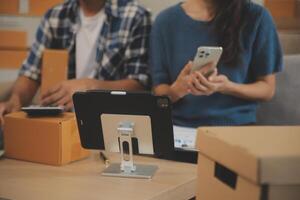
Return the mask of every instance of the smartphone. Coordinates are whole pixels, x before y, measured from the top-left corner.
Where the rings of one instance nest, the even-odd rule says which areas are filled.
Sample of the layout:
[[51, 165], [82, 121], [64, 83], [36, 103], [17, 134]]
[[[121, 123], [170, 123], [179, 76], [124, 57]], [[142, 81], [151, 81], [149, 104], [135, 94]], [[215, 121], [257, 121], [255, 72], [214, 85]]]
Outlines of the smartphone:
[[[213, 72], [217, 65], [221, 57], [223, 50], [223, 48], [221, 47], [209, 46], [202, 46], [197, 49], [197, 52], [193, 61], [193, 65], [191, 71], [192, 72], [196, 71], [200, 71], [205, 77], [209, 77]], [[208, 67], [206, 67], [204, 66], [210, 63], [212, 63], [212, 65]]]
[[30, 116], [34, 117], [34, 116], [38, 117], [43, 116], [56, 116], [60, 115], [64, 112], [64, 108], [60, 106], [36, 106], [32, 105], [27, 107], [22, 107], [21, 110], [25, 112]]

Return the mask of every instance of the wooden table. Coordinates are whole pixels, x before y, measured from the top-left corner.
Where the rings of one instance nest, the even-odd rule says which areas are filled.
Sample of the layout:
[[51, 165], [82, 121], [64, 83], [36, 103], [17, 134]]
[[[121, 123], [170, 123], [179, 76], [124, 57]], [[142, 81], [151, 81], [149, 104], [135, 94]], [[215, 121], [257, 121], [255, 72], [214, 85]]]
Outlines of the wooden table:
[[[8, 159], [4, 159], [0, 160], [0, 198], [16, 200], [20, 199], [24, 200], [28, 199], [33, 200], [61, 199], [65, 200], [70, 199], [91, 200], [95, 199], [116, 200], [185, 200], [195, 197], [196, 191], [196, 165], [137, 156], [134, 157], [135, 162], [142, 164], [156, 164], [159, 168], [152, 180], [142, 179], [133, 179], [101, 176], [101, 172], [105, 167], [102, 160], [99, 160], [98, 153], [93, 152], [92, 156], [84, 160], [60, 167], [50, 166]], [[115, 162], [119, 161], [119, 154], [109, 154], [110, 162]]]

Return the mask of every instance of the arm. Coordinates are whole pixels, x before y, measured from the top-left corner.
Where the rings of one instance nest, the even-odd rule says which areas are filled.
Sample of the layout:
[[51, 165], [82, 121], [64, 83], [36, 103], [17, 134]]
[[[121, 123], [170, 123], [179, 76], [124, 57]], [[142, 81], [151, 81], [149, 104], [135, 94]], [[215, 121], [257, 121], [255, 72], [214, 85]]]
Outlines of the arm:
[[198, 79], [201, 85], [203, 84], [213, 91], [234, 96], [240, 98], [252, 101], [267, 101], [271, 99], [274, 95], [275, 91], [276, 81], [275, 73], [282, 71], [282, 54], [280, 44], [278, 38], [277, 31], [270, 15], [265, 9], [261, 14], [258, 25], [255, 29], [256, 35], [252, 48], [252, 55], [250, 64], [248, 72], [248, 76], [252, 76], [253, 82], [244, 84], [240, 83], [235, 83], [229, 80], [230, 79], [223, 75], [209, 78], [210, 83], [200, 75], [196, 73], [196, 79]]
[[91, 79], [82, 79], [84, 83], [85, 81], [86, 87], [86, 89], [91, 90], [99, 89], [116, 90], [142, 90], [145, 88], [136, 80], [131, 79], [127, 79], [112, 81], [106, 81]]
[[70, 110], [73, 106], [72, 97], [74, 93], [78, 91], [95, 90], [99, 89], [116, 90], [143, 90], [143, 87], [138, 81], [134, 80], [127, 79], [115, 81], [106, 81], [91, 79], [75, 79], [71, 80], [64, 81], [49, 89], [46, 93], [41, 95], [41, 104], [46, 106], [49, 105], [64, 106], [66, 110]]
[[16, 81], [12, 89], [10, 97], [8, 101], [0, 103], [0, 127], [3, 123], [3, 115], [11, 112], [19, 110], [21, 107], [30, 103], [38, 88], [41, 75], [40, 72], [40, 66], [42, 54], [44, 49], [50, 44], [52, 37], [48, 20], [50, 15], [51, 11], [50, 9], [46, 14], [37, 30], [36, 37], [34, 42], [30, 50], [29, 54], [27, 58], [23, 64], [19, 73], [19, 77]]
[[[130, 34], [128, 40], [128, 46], [124, 53], [124, 59], [125, 59], [122, 71], [123, 71], [122, 76], [126, 79], [133, 80], [139, 83], [139, 87], [133, 88], [128, 88], [131, 89], [137, 89], [139, 90], [143, 88], [149, 88], [150, 84], [149, 69], [148, 56], [149, 58], [149, 40], [151, 25], [151, 20], [150, 13], [144, 10], [142, 14], [137, 14], [133, 20], [133, 25], [130, 31]], [[128, 89], [126, 86], [128, 85], [124, 85], [123, 89]], [[108, 81], [108, 87], [110, 84]]]
[[254, 83], [246, 84], [240, 84], [229, 81], [227, 77], [223, 75], [220, 75], [216, 77], [214, 77], [212, 81], [216, 89], [216, 91], [220, 92], [224, 94], [231, 95], [240, 98], [255, 101], [267, 101], [271, 100], [275, 93], [276, 82], [276, 78], [274, 74], [270, 74], [272, 75], [268, 75], [260, 77]]
[[209, 95], [214, 93], [219, 92], [223, 94], [230, 95], [243, 99], [254, 101], [267, 101], [271, 100], [275, 93], [276, 83], [276, 79], [275, 74], [267, 75], [258, 77], [256, 81], [252, 83], [246, 84], [242, 84], [233, 82], [229, 80], [227, 76], [224, 75], [212, 76], [206, 79], [201, 73], [197, 72], [193, 74], [194, 78], [191, 85], [196, 85], [196, 87], [191, 89], [193, 95], [205, 95], [205, 94]]
[[6, 114], [11, 112], [20, 110], [21, 107], [30, 103], [37, 90], [39, 86], [37, 82], [30, 79], [24, 76], [20, 76], [15, 82], [11, 92], [10, 98], [5, 102], [0, 103], [0, 128], [2, 124], [3, 125], [4, 121], [3, 116]]
[[175, 85], [161, 84], [157, 86], [154, 89], [154, 93], [159, 96], [168, 96], [170, 99], [172, 103], [174, 103], [180, 99], [181, 97], [182, 99], [182, 95], [178, 94], [176, 89], [177, 88], [173, 86]]
[[223, 93], [235, 96], [241, 98], [249, 100], [258, 101], [267, 101], [271, 100], [275, 93], [276, 79], [274, 74], [270, 75], [268, 75], [263, 77], [257, 78], [259, 79], [255, 82], [251, 84], [239, 84], [231, 82], [227, 87], [225, 90], [221, 91]]
[[180, 73], [178, 77], [175, 82], [170, 85], [168, 84], [161, 84], [157, 85], [154, 89], [154, 93], [157, 95], [163, 96], [164, 95], [168, 96], [173, 103], [178, 101], [180, 99], [186, 95], [190, 92], [189, 77], [192, 64], [190, 61], [183, 69]]
[[255, 40], [253, 44], [252, 51], [252, 55], [249, 72], [256, 77], [255, 82], [248, 84], [238, 84], [230, 82], [225, 88], [221, 89], [221, 92], [227, 94], [239, 97], [240, 98], [257, 101], [268, 101], [274, 96], [276, 84], [276, 80], [275, 73], [282, 71], [283, 66], [282, 61], [282, 55], [281, 48], [277, 33], [276, 27], [269, 12], [264, 10], [261, 15], [259, 23], [257, 27]]
[[39, 86], [38, 82], [35, 81], [28, 78], [24, 76], [20, 76], [16, 81], [12, 89], [11, 95], [9, 101], [14, 107], [14, 108], [19, 109], [23, 106], [31, 103], [32, 99], [36, 93], [38, 89]]

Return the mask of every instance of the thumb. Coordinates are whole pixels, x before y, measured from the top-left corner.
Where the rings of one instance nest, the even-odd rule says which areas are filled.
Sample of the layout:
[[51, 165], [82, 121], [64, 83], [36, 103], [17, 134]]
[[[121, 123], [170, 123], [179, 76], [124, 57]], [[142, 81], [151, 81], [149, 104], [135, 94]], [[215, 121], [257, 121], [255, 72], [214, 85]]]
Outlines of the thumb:
[[209, 81], [213, 81], [216, 79], [214, 78], [218, 76], [218, 71], [216, 67], [211, 74], [208, 79]]
[[217, 75], [219, 76], [214, 76], [212, 81], [217, 83], [218, 82], [223, 82], [225, 78], [223, 75]]
[[4, 116], [5, 112], [4, 108], [0, 108], [0, 128], [3, 128], [4, 122]]
[[185, 66], [182, 71], [184, 74], [189, 74], [191, 71], [193, 63], [192, 61], [189, 61]]

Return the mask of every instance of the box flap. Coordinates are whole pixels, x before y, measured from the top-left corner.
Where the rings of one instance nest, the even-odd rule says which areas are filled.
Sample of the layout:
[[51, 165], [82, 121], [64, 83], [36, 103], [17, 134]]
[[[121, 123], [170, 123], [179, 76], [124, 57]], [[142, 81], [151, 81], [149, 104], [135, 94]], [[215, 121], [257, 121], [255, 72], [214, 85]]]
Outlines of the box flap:
[[248, 127], [225, 127], [199, 128], [198, 131], [197, 146], [200, 152], [236, 172], [241, 176], [257, 183], [277, 185], [296, 184], [300, 184], [300, 126], [270, 127], [261, 126], [261, 127], [250, 126]]
[[56, 85], [56, 84], [65, 80], [67, 80], [68, 74], [68, 65], [69, 55], [67, 50], [59, 50], [45, 49], [43, 53], [42, 63], [42, 67], [41, 72], [43, 76], [41, 82], [41, 94], [45, 93], [47, 90]]

